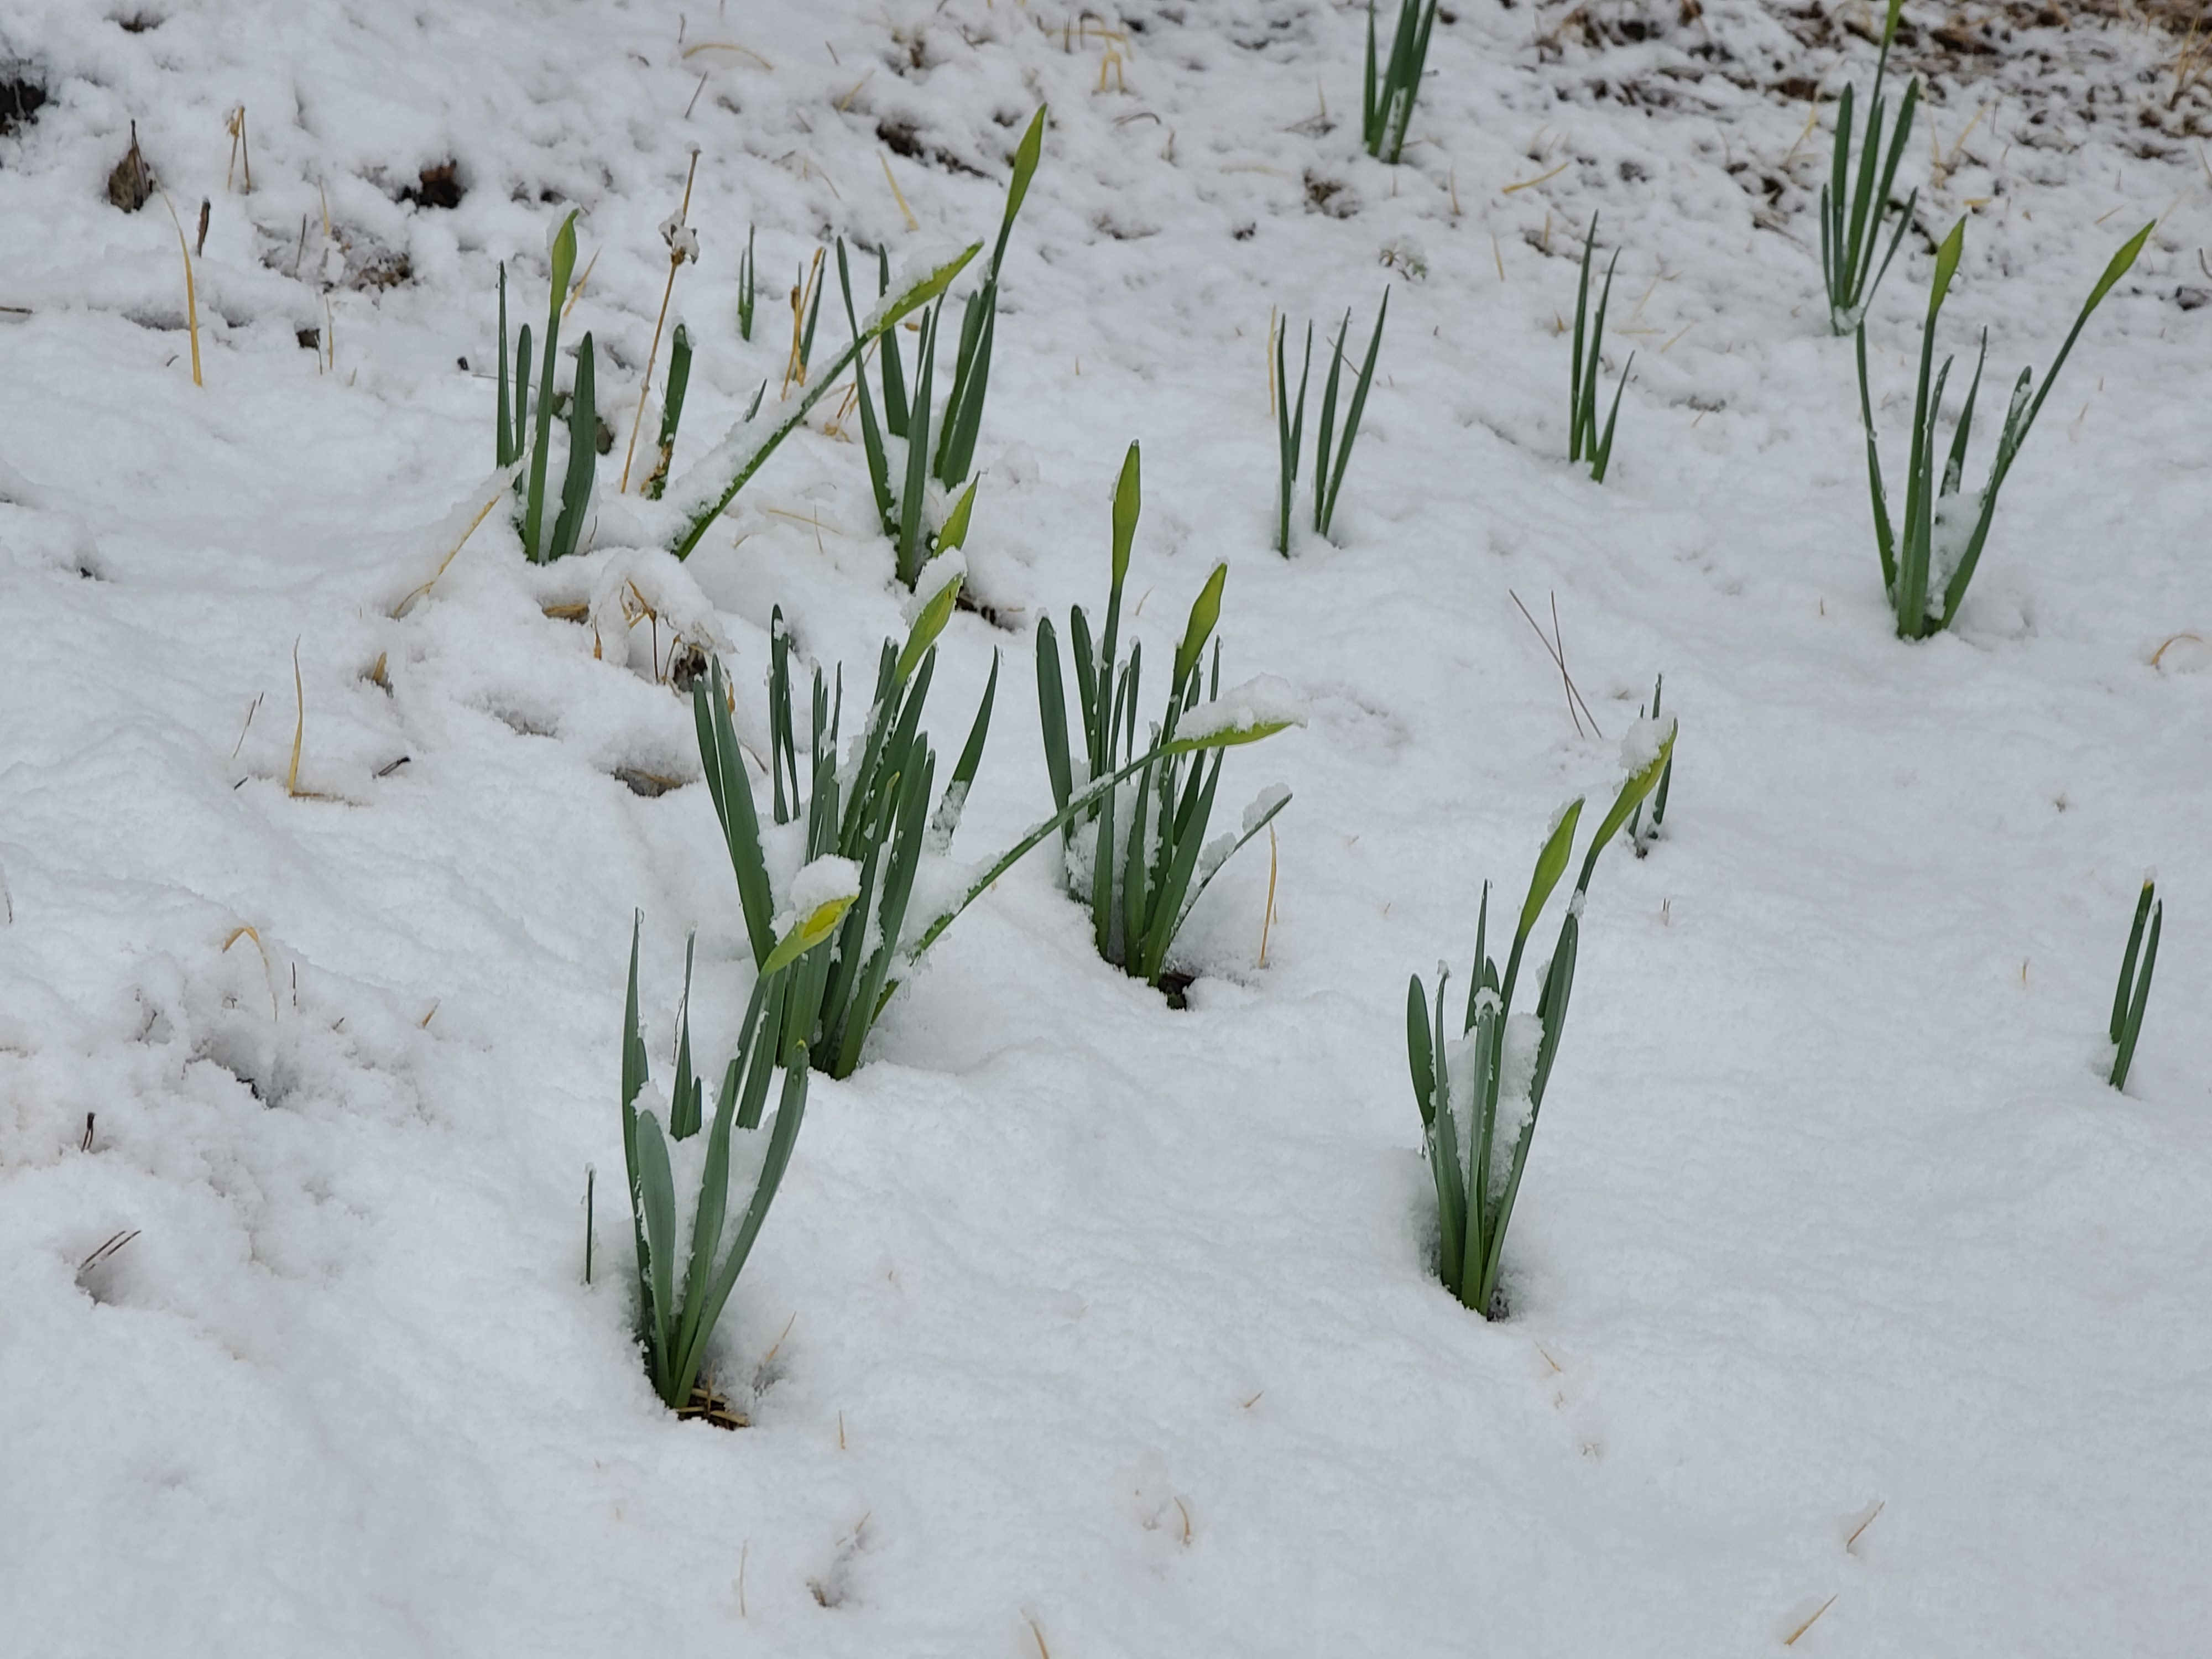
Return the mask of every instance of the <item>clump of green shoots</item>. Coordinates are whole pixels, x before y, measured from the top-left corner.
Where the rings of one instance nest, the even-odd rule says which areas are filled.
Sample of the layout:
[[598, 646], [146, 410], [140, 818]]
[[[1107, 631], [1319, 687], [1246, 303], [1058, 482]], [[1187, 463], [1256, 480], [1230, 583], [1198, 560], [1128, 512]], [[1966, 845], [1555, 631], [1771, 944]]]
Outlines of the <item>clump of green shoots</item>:
[[[934, 410], [933, 381], [944, 301], [940, 299], [922, 319], [915, 361], [909, 374], [894, 331], [883, 334], [878, 351], [881, 411], [863, 362], [855, 377], [864, 445], [880, 522], [895, 547], [896, 574], [903, 585], [915, 588], [927, 560], [962, 544], [972, 510], [976, 485], [970, 477], [989, 382], [1001, 265], [1015, 222], [1040, 159], [1047, 111], [1040, 106], [1018, 147], [999, 235], [981, 285], [965, 302], [949, 392], [941, 415]], [[838, 248], [838, 273], [849, 323], [857, 332], [860, 325], [842, 244]], [[957, 501], [939, 522], [928, 500], [933, 488]], [[888, 255], [878, 251], [878, 294], [889, 291]]]
[[[965, 745], [931, 815], [936, 755], [921, 722], [936, 664], [936, 643], [957, 600], [957, 581], [947, 584], [921, 611], [904, 644], [885, 641], [855, 766], [841, 773], [842, 675], [834, 695], [819, 666], [813, 672], [805, 789], [802, 790], [788, 641], [779, 608], [773, 619], [769, 716], [774, 821], [803, 836], [803, 863], [842, 859], [855, 873], [857, 898], [838, 929], [836, 948], [796, 968], [781, 990], [787, 1048], [808, 1047], [817, 1068], [843, 1078], [857, 1065], [868, 1031], [896, 988], [901, 937], [920, 860], [930, 842], [948, 846], [982, 755], [998, 678], [996, 660]], [[743, 753], [734, 732], [719, 662], [692, 686], [702, 759], [735, 876], [755, 961], [764, 964], [776, 948], [775, 918], [779, 909]]]
[[1401, 0], [1389, 56], [1378, 82], [1376, 21], [1373, 0], [1369, 0], [1363, 112], [1363, 137], [1369, 154], [1393, 166], [1400, 161], [1423, 71], [1431, 29], [1437, 15], [1438, 0]]
[[1440, 1278], [1462, 1304], [1488, 1318], [1496, 1307], [1503, 1248], [1563, 1029], [1573, 982], [1583, 902], [1599, 855], [1657, 783], [1672, 756], [1674, 730], [1640, 726], [1629, 775], [1589, 845], [1548, 966], [1538, 969], [1543, 981], [1533, 1015], [1515, 1015], [1512, 1006], [1528, 939], [1568, 865], [1583, 802], [1578, 797], [1563, 811], [1539, 856], [1502, 978], [1486, 949], [1489, 884], [1483, 889], [1474, 965], [1458, 1039], [1446, 1040], [1447, 971], [1441, 968], [1432, 1006], [1418, 974], [1409, 982], [1407, 1014], [1409, 1065], [1440, 1211]]
[[2162, 921], [2163, 902], [2155, 901], [2155, 872], [2147, 872], [2142, 887], [2118, 983], [2108, 1031], [2114, 1048], [2114, 1060], [2108, 1078], [2112, 1087], [2124, 1089], [2141, 1029], [2155, 963]]
[[[978, 485], [972, 480], [941, 525], [933, 521], [930, 431], [933, 368], [943, 299], [923, 313], [921, 324], [913, 405], [908, 406], [896, 331], [885, 335], [879, 345], [885, 422], [879, 425], [864, 363], [855, 376], [866, 453], [880, 521], [894, 546], [896, 572], [903, 585], [915, 586], [927, 561], [963, 544]], [[844, 249], [839, 248], [839, 275], [849, 322], [858, 327]], [[888, 258], [879, 253], [879, 289], [888, 283]]]
[[[1071, 810], [1079, 783], [1070, 734], [1059, 642], [1048, 617], [1036, 631], [1036, 678], [1048, 772], [1055, 805], [1064, 815], [1064, 880], [1090, 904], [1097, 946], [1102, 957], [1157, 988], [1176, 933], [1224, 862], [1268, 825], [1291, 799], [1286, 790], [1270, 791], [1247, 812], [1238, 836], [1207, 848], [1206, 839], [1224, 755], [1169, 754], [1140, 767], [1131, 786], [1101, 795], [1090, 807]], [[1123, 592], [1141, 501], [1139, 450], [1130, 444], [1114, 500], [1111, 580], [1103, 635], [1097, 647], [1083, 609], [1073, 609], [1070, 623], [1086, 781], [1115, 775], [1138, 750], [1141, 646], [1133, 644], [1126, 662], [1118, 656]], [[1217, 623], [1227, 566], [1217, 564], [1190, 611], [1161, 718], [1151, 729], [1150, 747], [1173, 744], [1182, 721], [1199, 707], [1206, 645]], [[1220, 649], [1216, 641], [1208, 696], [1219, 699]]]
[[[950, 781], [931, 813], [937, 757], [920, 724], [935, 662], [935, 644], [957, 603], [957, 580], [945, 584], [922, 607], [903, 646], [886, 641], [866, 726], [857, 745], [838, 763], [842, 683], [833, 691], [817, 668], [813, 679], [805, 789], [802, 794], [787, 637], [775, 613], [769, 686], [769, 764], [775, 823], [799, 837], [807, 867], [846, 869], [856, 900], [836, 929], [836, 948], [799, 964], [782, 983], [782, 1028], [787, 1056], [803, 1044], [815, 1067], [844, 1078], [858, 1065], [867, 1035], [902, 980], [953, 921], [1024, 855], [1131, 775], [1168, 757], [1262, 738], [1282, 725], [1248, 708], [1200, 710], [1180, 738], [1158, 744], [1115, 772], [1091, 782], [925, 920], [908, 942], [908, 911], [921, 858], [945, 856], [981, 759], [995, 692], [997, 661]], [[729, 854], [756, 962], [765, 963], [776, 948], [774, 921], [781, 908], [806, 909], [795, 894], [775, 894], [744, 753], [733, 732], [720, 662], [710, 662], [708, 672], [693, 682], [694, 710], [704, 770]]]
[[901, 319], [939, 296], [981, 249], [980, 242], [909, 277], [884, 295], [874, 312], [858, 324], [853, 341], [794, 398], [786, 397], [766, 428], [754, 427], [761, 399], [719, 445], [671, 487], [674, 516], [664, 544], [678, 559], [687, 558], [709, 528], [784, 440], [793, 432], [870, 344], [895, 327]]
[[[1356, 377], [1340, 438], [1336, 430], [1339, 392], [1352, 312], [1347, 309], [1333, 346], [1320, 404], [1314, 465], [1312, 526], [1316, 535], [1328, 538], [1374, 374], [1388, 310], [1389, 291], [1386, 288], [1363, 364]], [[1276, 548], [1289, 557], [1292, 499], [1298, 475], [1314, 334], [1309, 322], [1300, 380], [1294, 400], [1286, 379], [1285, 340], [1289, 326], [1286, 320], [1275, 332], [1273, 362], [1279, 444], [1279, 483]]]
[[1602, 337], [1613, 272], [1620, 253], [1617, 248], [1607, 266], [1594, 327], [1587, 328], [1591, 256], [1597, 240], [1597, 216], [1594, 214], [1582, 258], [1571, 367], [1570, 460], [1589, 464], [1594, 481], [1603, 483], [1608, 468], [1620, 404], [1635, 360], [1632, 351], [1625, 367], [1601, 433], [1598, 426], [1598, 381]]
[[[689, 950], [672, 1095], [665, 1103], [646, 1098], [649, 1071], [638, 1008], [638, 924], [634, 924], [625, 1012], [622, 1087], [623, 1142], [634, 1225], [640, 1330], [648, 1374], [662, 1401], [682, 1413], [693, 1405], [708, 1343], [777, 1192], [803, 1117], [810, 1079], [803, 1042], [793, 1048], [775, 1117], [757, 1160], [738, 1157], [738, 1138], [756, 1139], [775, 1068], [784, 1048], [782, 985], [787, 972], [830, 937], [851, 898], [834, 896], [796, 920], [763, 963], [709, 1120], [705, 1114], [705, 1080], [693, 1073], [689, 1012], [691, 966]], [[704, 1128], [708, 1136], [687, 1237], [679, 1229], [670, 1141], [682, 1144]], [[730, 1207], [733, 1167], [753, 1169], [743, 1214], [733, 1218]]]
[[1961, 492], [1961, 479], [1987, 349], [1986, 330], [1947, 460], [1939, 476], [1936, 467], [1936, 425], [1952, 357], [1931, 375], [1936, 323], [1963, 250], [1963, 217], [1940, 245], [1923, 329], [1912, 425], [1906, 499], [1901, 522], [1892, 525], [1873, 421], [1863, 321], [1856, 328], [1856, 356], [1874, 520], [1881, 570], [1900, 639], [1922, 639], [1951, 626], [1978, 566], [2002, 489], [2022, 444], [2090, 314], [2133, 264], [2155, 225], [2146, 224], [2115, 254], [2089, 295], [2039, 388], [2034, 386], [2033, 369], [2023, 369], [2014, 386], [1987, 480], [1978, 491]]
[[[1671, 783], [1673, 758], [1671, 750], [1650, 801], [1651, 816], [1648, 826], [1643, 823], [1644, 807], [1640, 803], [1630, 819], [1627, 834], [1638, 858], [1647, 857], [1650, 845], [1659, 838], [1665, 815]], [[1648, 708], [1639, 708], [1639, 719], [1661, 719], [1663, 676], [1656, 677], [1653, 696]]]
[[1872, 103], [1855, 171], [1851, 161], [1855, 88], [1847, 83], [1840, 97], [1833, 139], [1831, 181], [1822, 188], [1820, 205], [1821, 260], [1832, 333], [1840, 336], [1860, 324], [1911, 221], [1917, 188], [1908, 196], [1879, 269], [1874, 266], [1882, 220], [1889, 210], [1890, 192], [1909, 138], [1920, 89], [1918, 78], [1911, 80], [1900, 102], [1884, 157], [1886, 106], [1881, 85], [1888, 53], [1898, 27], [1903, 0], [1890, 0], [1877, 62]]
[[587, 332], [580, 346], [568, 416], [568, 455], [557, 514], [549, 532], [544, 514], [555, 409], [556, 357], [560, 319], [576, 256], [575, 212], [572, 210], [556, 231], [550, 244], [550, 297], [534, 425], [530, 407], [530, 377], [533, 344], [528, 324], [522, 326], [515, 350], [514, 379], [510, 395], [505, 269], [500, 268], [498, 376], [495, 446], [498, 465], [504, 470], [528, 459], [526, 476], [520, 479], [516, 526], [526, 555], [532, 562], [545, 563], [577, 550], [588, 507], [598, 454], [592, 337]]

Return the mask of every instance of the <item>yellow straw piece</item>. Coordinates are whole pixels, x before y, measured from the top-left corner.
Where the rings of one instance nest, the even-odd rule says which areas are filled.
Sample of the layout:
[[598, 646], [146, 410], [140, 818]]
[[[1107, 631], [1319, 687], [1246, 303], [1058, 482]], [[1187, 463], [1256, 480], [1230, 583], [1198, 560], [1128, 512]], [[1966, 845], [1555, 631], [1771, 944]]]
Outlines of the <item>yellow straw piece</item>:
[[[633, 463], [659, 346], [672, 298], [675, 276], [686, 258], [679, 235], [671, 238], [669, 270], [647, 358], [632, 431], [617, 494], [626, 494]], [[699, 150], [693, 149], [684, 192], [676, 220], [679, 232], [688, 226], [688, 211], [699, 159]]]
[[1832, 1604], [1838, 1597], [1833, 1594], [1785, 1639], [1784, 1646], [1792, 1646]]
[[196, 294], [191, 258], [189, 245], [171, 203], [164, 191], [162, 199], [176, 229], [184, 264], [192, 377], [196, 386], [204, 386], [197, 318]]
[[[1278, 850], [1275, 833], [1270, 825], [1270, 871], [1267, 899], [1263, 915], [1263, 925], [1257, 965], [1262, 969], [1266, 968], [1269, 933], [1275, 908], [1275, 898], [1278, 873]], [[1188, 1519], [1186, 1515], [1186, 1541], [1188, 1538]]]
[[2152, 654], [2148, 663], [2154, 668], [2159, 667], [2164, 655], [2172, 644], [2183, 639], [2203, 643], [2203, 636], [2194, 632], [2185, 631], [2174, 634], [2163, 641]]
[[909, 233], [919, 229], [918, 222], [898, 185], [890, 166], [887, 155], [879, 150], [879, 159], [884, 175], [904, 218]]
[[1540, 185], [1564, 172], [1571, 165], [1571, 161], [1563, 161], [1556, 167], [1538, 177], [1504, 186], [1501, 193], [1509, 194]]
[[577, 304], [595, 267], [597, 260], [604, 248], [595, 249], [583, 272], [574, 283], [570, 295], [562, 309], [562, 317], [565, 320]]
[[[434, 575], [401, 600], [391, 613], [395, 620], [404, 617], [416, 600], [428, 593], [450, 565], [474, 532], [482, 523], [504, 493], [503, 489], [492, 495], [477, 514], [453, 547], [441, 561]], [[380, 657], [380, 666], [384, 659]]]
[[723, 50], [733, 52], [750, 59], [764, 70], [773, 71], [773, 65], [759, 54], [734, 41], [708, 41], [696, 44], [684, 49], [681, 56], [687, 59], [699, 52], [710, 50]]

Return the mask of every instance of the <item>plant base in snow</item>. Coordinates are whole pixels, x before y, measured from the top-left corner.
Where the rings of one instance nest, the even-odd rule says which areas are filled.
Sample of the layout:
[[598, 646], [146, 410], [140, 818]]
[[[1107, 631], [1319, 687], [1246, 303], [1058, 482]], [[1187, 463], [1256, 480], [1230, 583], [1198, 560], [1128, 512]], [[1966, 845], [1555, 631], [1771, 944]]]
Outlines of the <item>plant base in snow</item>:
[[[1630, 819], [1627, 833], [1637, 858], [1647, 857], [1651, 845], [1659, 839], [1666, 812], [1671, 785], [1673, 757], [1671, 751], [1650, 803], [1650, 817], [1648, 824], [1644, 821], [1644, 806], [1639, 805]], [[1639, 719], [1661, 719], [1663, 675], [1656, 678], [1653, 697], [1647, 708], [1639, 708]]]
[[1607, 266], [1594, 326], [1588, 326], [1590, 264], [1596, 241], [1597, 216], [1594, 214], [1582, 258], [1571, 365], [1570, 460], [1589, 464], [1594, 482], [1603, 483], [1608, 468], [1620, 401], [1633, 366], [1633, 351], [1625, 367], [1601, 434], [1597, 424], [1598, 383], [1602, 335], [1613, 273], [1620, 253], [1617, 249]]
[[1892, 526], [1874, 424], [1863, 321], [1856, 332], [1861, 407], [1878, 553], [1899, 638], [1921, 639], [1952, 626], [1978, 566], [2003, 483], [2055, 380], [2093, 311], [2133, 264], [2155, 225], [2147, 224], [2115, 254], [2086, 301], [2040, 387], [2033, 390], [2033, 369], [2022, 369], [2008, 406], [1988, 479], [1978, 493], [1963, 494], [1960, 486], [1987, 347], [1986, 329], [1946, 465], [1936, 473], [1936, 428], [1952, 358], [1931, 376], [1936, 325], [1962, 252], [1965, 219], [1955, 224], [1939, 248], [1923, 330], [1908, 467], [1908, 487], [1902, 521]]
[[679, 1420], [702, 1420], [715, 1427], [733, 1431], [750, 1426], [749, 1416], [737, 1409], [726, 1396], [714, 1391], [704, 1382], [694, 1385], [686, 1404], [677, 1408], [676, 1414]]
[[[773, 1124], [762, 1131], [761, 1116], [781, 1049], [784, 971], [826, 939], [847, 899], [799, 921], [761, 969], [710, 1118], [705, 1111], [705, 1082], [693, 1073], [688, 1009], [691, 973], [689, 951], [674, 1081], [665, 1100], [653, 1091], [638, 1009], [639, 922], [634, 925], [624, 1020], [622, 1076], [623, 1147], [634, 1224], [638, 1325], [648, 1374], [662, 1401], [682, 1414], [693, 1414], [708, 1345], [776, 1194], [805, 1113], [809, 1077], [803, 1045], [792, 1054]], [[688, 1229], [678, 1213], [677, 1164], [696, 1186]], [[733, 1171], [750, 1163], [750, 1194], [740, 1215], [730, 1212]], [[704, 1130], [708, 1135], [702, 1158], [671, 1155]], [[759, 1152], [758, 1162], [736, 1158], [740, 1134]]]
[[1423, 75], [1430, 37], [1438, 9], [1438, 0], [1401, 0], [1390, 52], [1379, 78], [1374, 0], [1369, 0], [1363, 105], [1363, 139], [1369, 154], [1389, 164], [1399, 163]]
[[1588, 849], [1532, 1014], [1515, 1014], [1512, 1006], [1528, 935], [1567, 866], [1583, 802], [1578, 797], [1564, 810], [1540, 854], [1502, 978], [1486, 948], [1489, 884], [1483, 887], [1474, 966], [1458, 1039], [1446, 1039], [1447, 971], [1441, 967], [1432, 1007], [1418, 974], [1409, 982], [1407, 1018], [1409, 1064], [1439, 1210], [1439, 1277], [1463, 1304], [1488, 1318], [1496, 1316], [1504, 1245], [1562, 1030], [1573, 982], [1583, 904], [1599, 855], [1658, 782], [1672, 757], [1674, 731], [1642, 724], [1625, 745], [1632, 769]]
[[[1314, 462], [1312, 526], [1316, 535], [1327, 539], [1375, 371], [1390, 295], [1386, 287], [1363, 364], [1358, 371], [1340, 440], [1336, 429], [1340, 382], [1352, 312], [1347, 309], [1330, 352], [1329, 367], [1322, 397]], [[1274, 335], [1273, 363], [1279, 439], [1279, 479], [1277, 551], [1290, 556], [1292, 502], [1298, 474], [1314, 337], [1312, 324], [1308, 325], [1300, 383], [1293, 400], [1287, 381], [1285, 343], [1289, 326], [1286, 319]]]
[[[1153, 986], [1164, 986], [1165, 959], [1183, 922], [1226, 860], [1268, 825], [1290, 799], [1289, 792], [1278, 789], [1247, 812], [1239, 836], [1205, 846], [1224, 757], [1170, 753], [1139, 764], [1133, 788], [1104, 793], [1087, 809], [1072, 809], [1077, 782], [1057, 635], [1047, 617], [1036, 630], [1038, 697], [1049, 781], [1056, 805], [1066, 817], [1063, 879], [1091, 909], [1095, 943], [1102, 957]], [[1118, 657], [1124, 586], [1141, 503], [1139, 449], [1130, 444], [1114, 500], [1111, 577], [1103, 635], [1095, 648], [1086, 614], [1078, 606], [1069, 616], [1086, 779], [1121, 772], [1139, 751], [1141, 646], [1133, 646], [1126, 663]], [[1217, 565], [1189, 612], [1160, 721], [1151, 727], [1150, 747], [1173, 744], [1182, 723], [1199, 706], [1205, 648], [1218, 621], [1227, 566]], [[1220, 653], [1215, 642], [1209, 696], [1220, 697]]]

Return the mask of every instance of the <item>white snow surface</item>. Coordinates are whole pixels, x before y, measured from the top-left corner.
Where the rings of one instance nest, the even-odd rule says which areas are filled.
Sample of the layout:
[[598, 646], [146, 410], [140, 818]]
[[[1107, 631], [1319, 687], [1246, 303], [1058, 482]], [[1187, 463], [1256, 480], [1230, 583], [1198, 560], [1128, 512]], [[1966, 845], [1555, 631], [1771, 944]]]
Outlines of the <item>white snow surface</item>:
[[[1901, 180], [1920, 221], [1873, 307], [1869, 345], [1894, 480], [1933, 243], [1972, 211], [1944, 347], [2041, 372], [2112, 249], [2154, 216], [2161, 228], [2086, 330], [1998, 509], [1958, 629], [1908, 647], [1894, 638], [1874, 554], [1850, 343], [1826, 331], [1816, 193], [1832, 104], [1872, 49], [1817, 8], [1447, 0], [1401, 167], [1360, 152], [1364, 11], [1321, 0], [0, 0], [0, 77], [48, 96], [0, 143], [0, 1645], [34, 1655], [2201, 1655], [2212, 1625], [2212, 89], [2168, 108], [2176, 35], [2023, 8], [1989, 52], [1903, 54], [1931, 67]], [[677, 511], [617, 499], [600, 466], [596, 551], [541, 571], [495, 508], [412, 605], [497, 485], [490, 379], [497, 263], [542, 328], [546, 234], [570, 206], [590, 270], [561, 337], [598, 344], [600, 410], [626, 442], [692, 149], [699, 258], [676, 276], [696, 352], [677, 471], [695, 468], [765, 380], [780, 383], [793, 276], [830, 236], [915, 252], [992, 237], [1030, 112], [1051, 106], [1042, 160], [1007, 252], [963, 611], [942, 639], [931, 725], [956, 749], [998, 650], [1008, 670], [955, 853], [983, 860], [1049, 811], [1028, 653], [1036, 617], [1103, 592], [1125, 445], [1141, 440], [1133, 596], [1235, 568], [1220, 625], [1236, 672], [1281, 677], [1310, 723], [1224, 763], [1295, 788], [1259, 967], [1267, 870], [1249, 850], [1208, 890], [1177, 964], [1199, 976], [1179, 1012], [1099, 959], [1041, 850], [976, 902], [903, 983], [849, 1081], [815, 1080], [789, 1174], [722, 1322], [716, 1381], [753, 1425], [677, 1422], [648, 1388], [634, 1340], [618, 1077], [634, 908], [646, 913], [641, 978], [656, 1073], [665, 1081], [688, 929], [700, 930], [693, 1000], [702, 1055], [726, 1054], [750, 981], [742, 911], [705, 790], [669, 623], [720, 647], [740, 740], [769, 754], [761, 688], [773, 607], [805, 658], [844, 666], [848, 732], [863, 720], [879, 641], [903, 630], [866, 472], [841, 393], [794, 434], [680, 569], [641, 547]], [[1609, 789], [1654, 675], [1680, 713], [1666, 835], [1644, 860], [1608, 850], [1591, 887], [1570, 1017], [1505, 1250], [1508, 1318], [1486, 1323], [1436, 1283], [1432, 1195], [1407, 1077], [1402, 987], [1438, 954], [1463, 963], [1483, 881], [1512, 915], [1551, 805]], [[1272, 550], [1276, 432], [1263, 355], [1270, 317], [1362, 319], [1395, 290], [1334, 541]], [[1637, 352], [1606, 484], [1564, 460], [1568, 342], [1582, 227], [1623, 252], [1603, 349], [1604, 392]], [[2169, 906], [2156, 981], [2125, 1093], [2096, 1068], [2140, 872]], [[193, 382], [177, 236], [159, 202], [127, 216], [106, 198], [135, 123], [188, 234], [210, 201]], [[1587, 724], [1510, 597], [1555, 599]], [[757, 226], [760, 318], [735, 330], [738, 257]], [[1164, 663], [1172, 607], [1134, 603], [1124, 627]], [[450, 160], [463, 194], [447, 209], [402, 197]], [[584, 1284], [586, 1169], [597, 1170], [593, 1282]], [[253, 191], [225, 180], [242, 105]]]

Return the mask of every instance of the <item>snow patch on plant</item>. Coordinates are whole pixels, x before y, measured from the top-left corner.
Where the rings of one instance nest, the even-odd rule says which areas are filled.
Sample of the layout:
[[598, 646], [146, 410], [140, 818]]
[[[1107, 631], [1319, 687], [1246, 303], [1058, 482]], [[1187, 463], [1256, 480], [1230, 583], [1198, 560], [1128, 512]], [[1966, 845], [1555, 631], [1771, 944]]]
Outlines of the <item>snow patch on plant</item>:
[[1265, 673], [1224, 691], [1218, 698], [1203, 704], [1182, 718], [1175, 733], [1179, 739], [1201, 739], [1263, 727], [1302, 726], [1306, 723], [1306, 704], [1285, 679]]

